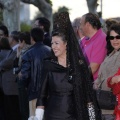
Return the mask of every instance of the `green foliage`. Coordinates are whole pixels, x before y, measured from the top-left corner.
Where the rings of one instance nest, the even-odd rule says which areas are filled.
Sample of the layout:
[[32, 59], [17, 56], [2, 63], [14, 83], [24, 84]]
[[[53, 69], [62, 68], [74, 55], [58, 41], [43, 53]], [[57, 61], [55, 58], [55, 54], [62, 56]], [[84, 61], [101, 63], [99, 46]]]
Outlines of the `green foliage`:
[[50, 0], [44, 0], [51, 5], [52, 7], [52, 1]]
[[61, 6], [63, 7], [59, 7], [58, 10], [58, 11], [53, 14], [53, 19], [56, 15], [57, 14], [61, 12], [68, 12], [69, 14], [70, 9], [65, 6]]
[[20, 24], [21, 32], [25, 32], [28, 31], [28, 33], [31, 29], [31, 26], [24, 22], [23, 22]]
[[63, 6], [58, 8], [58, 13], [67, 11], [68, 13], [70, 9], [65, 6]]

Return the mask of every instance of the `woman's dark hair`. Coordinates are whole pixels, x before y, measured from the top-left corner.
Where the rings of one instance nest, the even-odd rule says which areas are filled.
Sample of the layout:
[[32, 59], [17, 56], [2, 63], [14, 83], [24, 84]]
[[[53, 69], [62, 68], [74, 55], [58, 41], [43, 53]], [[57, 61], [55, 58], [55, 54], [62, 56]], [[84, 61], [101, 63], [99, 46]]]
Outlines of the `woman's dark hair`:
[[61, 37], [64, 42], [68, 42], [67, 41], [64, 34], [62, 32], [58, 32], [54, 31], [52, 33], [52, 37], [56, 36]]
[[88, 13], [84, 15], [85, 17], [85, 23], [88, 22], [92, 25], [93, 28], [97, 29], [97, 30], [101, 28], [101, 24], [99, 18], [96, 14], [90, 13]]
[[116, 20], [114, 19], [109, 18], [111, 19], [108, 19], [105, 21], [107, 29], [108, 30], [109, 30], [111, 25], [116, 23], [120, 23]]
[[30, 33], [28, 32], [23, 32], [19, 34], [19, 39], [21, 42], [25, 41], [25, 43], [30, 45], [31, 44], [30, 41]]
[[3, 36], [0, 40], [0, 49], [3, 50], [11, 50], [11, 49], [8, 38], [4, 37]]
[[106, 42], [107, 40], [107, 55], [109, 55], [114, 49], [111, 44], [109, 39], [110, 33], [112, 30], [115, 31], [119, 36], [120, 34], [120, 23], [114, 23], [116, 24], [112, 24], [108, 32], [107, 33]]
[[0, 27], [0, 31], [1, 29], [4, 33], [4, 36], [8, 37], [9, 34], [8, 29], [6, 26], [2, 25]]

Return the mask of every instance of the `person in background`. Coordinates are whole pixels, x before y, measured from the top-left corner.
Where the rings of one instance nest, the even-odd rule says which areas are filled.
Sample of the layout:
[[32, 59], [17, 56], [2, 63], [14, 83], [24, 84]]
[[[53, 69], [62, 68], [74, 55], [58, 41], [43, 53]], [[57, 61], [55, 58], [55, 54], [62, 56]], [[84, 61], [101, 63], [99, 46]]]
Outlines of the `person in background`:
[[26, 51], [24, 55], [23, 53], [21, 67], [21, 76], [19, 80], [21, 81], [22, 86], [26, 88], [27, 89], [29, 104], [29, 112], [30, 110], [29, 116], [31, 116], [35, 115], [36, 102], [37, 100], [38, 95], [42, 80], [41, 77], [42, 73], [41, 73], [43, 69], [43, 61], [45, 58], [50, 56], [50, 47], [47, 46], [43, 44], [43, 40], [44, 34], [43, 30], [37, 27], [38, 28], [33, 28], [30, 33], [31, 37], [31, 43], [32, 47], [28, 48], [30, 49]]
[[17, 40], [19, 40], [19, 36], [20, 32], [18, 31], [12, 31], [10, 34], [9, 38], [9, 42], [12, 49], [17, 52], [17, 49], [19, 45], [19, 41]]
[[82, 43], [81, 43], [83, 51], [89, 66], [90, 66], [94, 79], [95, 80], [97, 79], [98, 75], [98, 71], [100, 66], [104, 59], [106, 55], [106, 36], [104, 32], [103, 32], [101, 28], [101, 24], [99, 19], [97, 15], [90, 13], [86, 13], [88, 14], [83, 15], [81, 19], [80, 28], [82, 32], [83, 35], [86, 36], [82, 41]]
[[[102, 90], [108, 91], [112, 90], [107, 86], [107, 79], [115, 74], [120, 66], [120, 24], [113, 24], [110, 28], [108, 34], [106, 38], [107, 44], [107, 55], [105, 59], [102, 63], [100, 67], [98, 75], [98, 79], [95, 81], [94, 82], [94, 86], [97, 90], [99, 86], [102, 82], [102, 87], [101, 85]], [[102, 110], [103, 118], [106, 120], [114, 120], [113, 110]]]
[[[52, 56], [48, 59], [44, 60], [44, 69], [42, 75], [43, 82], [41, 88], [41, 90], [39, 90], [39, 96], [37, 102], [36, 116], [38, 120], [42, 120], [44, 113], [45, 120], [88, 120], [92, 119], [97, 120], [101, 120], [101, 113], [99, 108], [97, 104], [97, 102], [92, 86], [92, 81], [90, 72], [89, 72], [87, 64], [80, 48], [78, 42], [77, 38], [76, 38], [69, 18], [69, 14], [66, 12], [62, 12], [55, 16], [52, 36], [52, 40], [51, 44], [52, 50]], [[88, 106], [89, 104], [93, 105], [92, 112], [88, 111], [89, 107]]]
[[28, 120], [29, 114], [29, 104], [27, 92], [26, 88], [25, 88], [21, 82], [20, 78], [21, 76], [21, 61], [22, 63], [21, 59], [22, 57], [27, 51], [31, 46], [30, 41], [30, 33], [28, 32], [23, 32], [19, 34], [19, 45], [17, 49], [17, 55], [16, 60], [18, 68], [16, 72], [17, 76], [18, 74], [17, 79], [18, 86], [19, 98], [20, 109], [21, 115], [21, 120]]
[[42, 29], [44, 32], [44, 38], [43, 43], [46, 45], [50, 47], [51, 45], [51, 39], [49, 31], [50, 33], [50, 21], [48, 19], [44, 17], [39, 17], [41, 18], [37, 18], [34, 23], [34, 27], [38, 27]]
[[28, 32], [21, 32], [19, 35], [19, 45], [17, 49], [17, 58], [19, 58], [19, 63], [18, 63], [20, 68], [21, 65], [21, 59], [24, 53], [31, 47], [31, 42], [30, 41], [31, 37], [30, 39], [30, 33]]
[[[0, 87], [0, 99], [1, 97], [0, 102], [0, 120], [4, 120], [3, 106], [3, 92]], [[3, 37], [8, 37], [9, 33], [7, 27], [3, 25], [0, 25], [0, 39]], [[0, 56], [0, 61], [5, 57]], [[0, 51], [1, 53], [1, 49], [0, 47]]]
[[75, 33], [77, 40], [78, 38], [79, 44], [80, 42], [84, 37], [84, 36], [81, 31], [80, 28], [80, 24], [81, 18], [79, 16], [77, 19], [76, 17], [72, 23], [72, 26]]
[[[19, 105], [18, 94], [18, 88], [16, 80], [16, 76], [13, 73], [13, 63], [16, 56], [16, 52], [12, 50], [9, 44], [9, 42], [7, 38], [2, 37], [0, 41], [0, 49], [1, 47], [0, 58], [2, 55], [2, 60], [0, 62], [0, 71], [1, 75], [0, 78], [1, 76], [0, 87], [2, 88], [0, 88], [3, 92], [3, 103], [2, 103], [4, 107], [3, 112], [4, 110], [4, 120], [21, 120], [20, 115]], [[0, 99], [2, 99], [1, 97]]]
[[9, 33], [7, 27], [3, 25], [1, 25], [0, 28], [0, 37], [8, 37], [9, 35]]

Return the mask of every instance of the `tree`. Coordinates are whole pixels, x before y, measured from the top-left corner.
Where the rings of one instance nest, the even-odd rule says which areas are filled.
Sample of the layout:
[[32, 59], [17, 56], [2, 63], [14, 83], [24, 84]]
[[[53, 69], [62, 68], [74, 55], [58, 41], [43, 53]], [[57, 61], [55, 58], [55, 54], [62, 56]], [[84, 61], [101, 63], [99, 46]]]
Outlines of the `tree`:
[[0, 25], [4, 24], [2, 23], [3, 21], [3, 7], [4, 7], [0, 2]]
[[44, 17], [48, 18], [52, 23], [52, 2], [49, 0], [20, 0], [25, 3], [32, 4], [38, 8], [40, 10], [38, 11], [42, 11], [41, 12], [44, 16]]
[[3, 15], [4, 24], [8, 27], [8, 29], [10, 32], [14, 30], [20, 30], [19, 14], [20, 10], [19, 12], [20, 8], [20, 1], [22, 1], [22, 2], [35, 5], [43, 14], [46, 18], [48, 18], [51, 22], [52, 24], [52, 6], [51, 8], [52, 3], [51, 0], [0, 0], [0, 3], [4, 6]]
[[38, 10], [35, 14], [34, 18], [33, 18], [32, 22], [36, 21], [34, 20], [40, 17], [44, 17], [44, 15], [39, 11]]
[[97, 14], [97, 10], [96, 12], [98, 4], [97, 3], [98, 0], [86, 0], [87, 2], [87, 4], [89, 12]]
[[0, 3], [4, 6], [3, 13], [3, 20], [4, 24], [8, 27], [8, 29], [10, 32], [16, 30], [20, 30], [19, 14], [20, 2], [20, 0], [0, 0]]
[[[51, 0], [0, 0], [0, 3], [3, 4], [4, 7], [3, 14], [4, 23], [8, 28], [10, 32], [14, 30], [19, 30], [20, 28], [19, 15], [20, 1], [21, 1], [28, 4], [32, 4], [38, 8], [44, 16], [44, 17], [48, 18], [51, 22], [52, 24], [52, 4]], [[87, 2], [88, 7], [89, 11], [89, 12], [96, 13], [97, 5], [97, 0], [86, 0]]]

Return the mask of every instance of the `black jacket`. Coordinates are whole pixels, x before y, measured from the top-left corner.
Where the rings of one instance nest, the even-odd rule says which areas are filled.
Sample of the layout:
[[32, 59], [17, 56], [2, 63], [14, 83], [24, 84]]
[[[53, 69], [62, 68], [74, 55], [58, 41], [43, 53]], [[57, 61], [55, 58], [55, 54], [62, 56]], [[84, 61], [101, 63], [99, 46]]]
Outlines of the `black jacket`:
[[[73, 99], [73, 84], [70, 83], [68, 79], [69, 78], [67, 72], [68, 74], [68, 68], [66, 68], [60, 65], [55, 63], [55, 62], [48, 60], [46, 60], [44, 64], [44, 68], [43, 75], [42, 74], [43, 81], [41, 89], [39, 93], [39, 96], [37, 100], [37, 106], [45, 106], [45, 112], [44, 114], [45, 120], [75, 120], [74, 109], [75, 103]], [[48, 67], [49, 65], [49, 69]]]
[[28, 89], [28, 94], [29, 100], [32, 100], [37, 98], [41, 83], [42, 79], [41, 81], [41, 74], [43, 66], [43, 60], [48, 57], [49, 57], [51, 52], [50, 47], [49, 47], [45, 45], [41, 42], [38, 42], [36, 43], [24, 54], [22, 58], [21, 71], [22, 75], [21, 80], [20, 78], [22, 84]]

